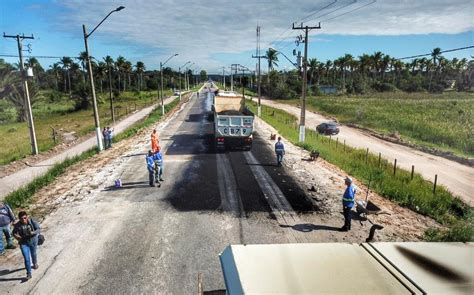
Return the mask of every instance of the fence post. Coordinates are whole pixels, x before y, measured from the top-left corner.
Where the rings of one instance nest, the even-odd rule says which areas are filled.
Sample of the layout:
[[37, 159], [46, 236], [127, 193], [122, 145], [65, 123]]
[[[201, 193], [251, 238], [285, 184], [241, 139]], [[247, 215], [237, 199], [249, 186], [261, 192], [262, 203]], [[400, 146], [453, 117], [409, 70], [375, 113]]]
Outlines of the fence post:
[[437, 182], [437, 174], [435, 174], [435, 177], [433, 190], [433, 194], [435, 194], [436, 190]]
[[379, 169], [381, 165], [381, 152], [379, 152], [378, 163], [378, 164]]
[[338, 143], [338, 137], [336, 140], [336, 149], [337, 151]]
[[367, 147], [365, 158], [365, 162], [367, 165], [368, 159], [369, 147], [368, 149]]
[[328, 141], [329, 146], [330, 146], [332, 135], [330, 135]]
[[414, 165], [412, 165], [411, 174], [411, 180], [413, 180], [414, 176]]
[[345, 152], [345, 148], [346, 144], [345, 145], [346, 141], [344, 138], [344, 142], [343, 149]]
[[395, 177], [396, 171], [397, 159], [395, 159], [394, 162], [394, 169], [393, 174]]

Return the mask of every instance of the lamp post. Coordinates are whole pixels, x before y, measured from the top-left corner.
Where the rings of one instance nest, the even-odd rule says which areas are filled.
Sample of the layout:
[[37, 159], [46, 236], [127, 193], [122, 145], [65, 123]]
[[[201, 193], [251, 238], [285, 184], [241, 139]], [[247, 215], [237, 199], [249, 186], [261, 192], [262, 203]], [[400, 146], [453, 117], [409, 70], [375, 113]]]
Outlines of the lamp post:
[[163, 92], [163, 70], [162, 72], [163, 67], [169, 60], [178, 55], [179, 54], [175, 54], [171, 56], [170, 56], [164, 63], [160, 62], [160, 67], [161, 85], [161, 99], [162, 115], [166, 114], [165, 113], [164, 107]]
[[101, 137], [100, 125], [97, 106], [97, 101], [95, 92], [95, 88], [93, 78], [92, 68], [90, 54], [89, 56], [88, 44], [87, 40], [98, 27], [109, 17], [112, 13], [117, 12], [125, 8], [124, 6], [120, 6], [112, 11], [105, 17], [102, 20], [88, 35], [84, 23], [83, 26], [83, 33], [85, 46], [86, 56], [88, 67], [88, 73], [91, 86], [91, 90], [93, 102], [94, 119], [95, 123], [97, 143], [99, 153], [103, 148]]
[[185, 79], [185, 89], [189, 91], [189, 69], [195, 64], [194, 62], [192, 63], [188, 66], [186, 66]]
[[182, 82], [181, 73], [181, 69], [186, 65], [192, 62], [188, 61], [186, 63], [179, 67], [179, 76], [180, 84], [179, 82], [180, 88], [179, 97], [181, 101]]

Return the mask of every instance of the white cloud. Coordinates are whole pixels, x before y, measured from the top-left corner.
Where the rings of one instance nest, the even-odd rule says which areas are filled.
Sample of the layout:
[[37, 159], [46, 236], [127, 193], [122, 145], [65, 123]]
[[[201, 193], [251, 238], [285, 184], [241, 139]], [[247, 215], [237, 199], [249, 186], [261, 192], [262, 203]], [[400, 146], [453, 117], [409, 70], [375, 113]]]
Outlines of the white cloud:
[[[174, 1], [170, 0], [149, 1], [141, 0], [56, 0], [56, 4], [63, 8], [66, 12], [53, 20], [58, 28], [67, 31], [75, 27], [73, 34], [77, 35], [77, 24], [82, 23], [91, 28], [111, 10], [120, 5], [127, 7], [122, 11], [114, 14], [101, 27], [99, 34], [117, 44], [129, 46], [144, 56], [143, 60], [147, 63], [157, 64], [171, 54], [179, 52], [181, 60], [199, 60], [200, 65], [216, 69], [222, 65], [212, 57], [218, 54], [231, 54], [254, 50], [256, 42], [255, 30], [257, 23], [262, 27], [262, 49], [268, 43], [275, 40], [292, 38], [298, 33], [290, 29], [292, 22], [299, 20], [334, 1], [303, 0], [291, 1], [225, 0], [221, 1], [189, 0]], [[307, 24], [315, 24], [320, 20], [323, 28], [317, 34], [380, 35], [398, 35], [440, 33], [453, 34], [468, 31], [474, 29], [473, 14], [474, 0], [420, 1], [391, 0], [378, 1], [373, 4], [335, 19], [331, 18], [371, 2], [371, 0], [361, 1], [320, 18], [316, 17], [347, 4], [352, 1], [344, 0], [317, 14], [315, 19]]]

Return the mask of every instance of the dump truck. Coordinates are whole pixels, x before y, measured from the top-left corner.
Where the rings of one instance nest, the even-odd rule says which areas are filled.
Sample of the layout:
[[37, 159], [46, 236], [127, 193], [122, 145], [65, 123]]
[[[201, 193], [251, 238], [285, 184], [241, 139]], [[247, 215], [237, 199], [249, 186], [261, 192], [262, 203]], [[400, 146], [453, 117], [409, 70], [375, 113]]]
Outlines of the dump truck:
[[251, 150], [253, 138], [252, 137], [254, 119], [254, 115], [245, 105], [245, 101], [244, 97], [233, 92], [216, 90], [215, 92], [210, 92], [210, 95], [213, 95], [213, 103], [212, 107], [214, 123], [215, 146], [217, 150], [221, 150], [237, 148], [241, 148], [245, 150]]

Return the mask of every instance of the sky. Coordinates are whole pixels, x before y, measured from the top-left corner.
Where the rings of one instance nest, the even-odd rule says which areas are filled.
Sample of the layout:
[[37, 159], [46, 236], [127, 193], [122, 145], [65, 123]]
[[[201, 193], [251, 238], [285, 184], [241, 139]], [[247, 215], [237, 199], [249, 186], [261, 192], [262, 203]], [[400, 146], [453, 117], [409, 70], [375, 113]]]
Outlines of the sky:
[[[315, 58], [320, 61], [333, 60], [345, 54], [350, 54], [357, 57], [365, 53], [370, 54], [379, 51], [397, 58], [429, 53], [436, 47], [446, 50], [474, 45], [474, 0], [357, 0], [251, 0], [19, 0], [0, 0], [0, 32], [9, 35], [35, 36], [33, 40], [23, 40], [24, 46], [30, 45], [31, 52], [25, 51], [23, 56], [66, 56], [77, 57], [84, 48], [82, 25], [90, 32], [109, 12], [122, 5], [125, 9], [112, 13], [88, 39], [90, 54], [100, 61], [108, 54], [115, 59], [120, 55], [135, 64], [142, 60], [148, 70], [159, 69], [159, 64], [176, 54], [166, 65], [176, 70], [190, 60], [193, 70], [205, 70], [209, 73], [222, 73], [223, 67], [229, 72], [231, 64], [241, 64], [253, 70], [257, 61], [251, 57], [256, 54], [256, 27], [260, 25], [260, 40], [261, 56], [270, 47], [281, 52], [294, 62], [293, 49], [304, 52], [304, 44], [295, 45], [296, 37], [305, 32], [292, 29], [292, 24], [314, 27], [320, 25], [320, 29], [314, 29], [309, 32], [308, 58]], [[18, 63], [18, 57], [6, 57], [1, 55], [18, 55], [16, 40], [2, 37], [0, 41], [0, 57], [11, 63]], [[474, 54], [474, 48], [443, 54], [447, 58], [471, 58]], [[289, 70], [293, 66], [280, 54], [277, 70]], [[59, 58], [37, 58], [46, 70], [52, 63], [59, 62]], [[266, 71], [266, 62], [262, 60], [262, 70]]]

